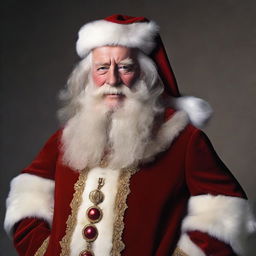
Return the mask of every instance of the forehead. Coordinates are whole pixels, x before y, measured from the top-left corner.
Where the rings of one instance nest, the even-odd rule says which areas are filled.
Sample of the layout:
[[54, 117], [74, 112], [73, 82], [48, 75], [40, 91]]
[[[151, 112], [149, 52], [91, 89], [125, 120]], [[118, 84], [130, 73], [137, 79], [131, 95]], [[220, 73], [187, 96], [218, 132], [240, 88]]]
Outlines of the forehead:
[[92, 59], [94, 63], [109, 63], [113, 62], [118, 63], [122, 61], [122, 60], [129, 59], [135, 60], [136, 58], [136, 50], [132, 48], [129, 48], [121, 46], [102, 46], [104, 47], [99, 47], [94, 49], [92, 52]]

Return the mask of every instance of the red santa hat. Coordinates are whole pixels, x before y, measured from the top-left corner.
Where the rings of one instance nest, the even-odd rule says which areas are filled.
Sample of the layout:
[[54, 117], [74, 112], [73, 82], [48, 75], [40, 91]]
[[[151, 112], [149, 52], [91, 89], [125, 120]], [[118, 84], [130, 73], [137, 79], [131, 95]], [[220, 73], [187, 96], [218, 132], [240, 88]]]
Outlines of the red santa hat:
[[83, 58], [93, 49], [99, 47], [109, 45], [113, 46], [118, 45], [133, 48], [137, 48], [150, 57], [154, 62], [158, 70], [158, 73], [164, 85], [165, 93], [170, 96], [169, 102], [171, 106], [177, 109], [186, 111], [187, 112], [191, 122], [197, 127], [201, 127], [208, 121], [212, 114], [212, 110], [209, 104], [204, 100], [191, 96], [185, 96], [181, 97], [174, 74], [171, 67], [163, 44], [159, 34], [159, 26], [154, 21], [150, 21], [144, 17], [134, 17], [122, 15], [113, 15], [101, 20], [97, 20], [86, 24], [79, 30], [76, 48], [78, 55]]

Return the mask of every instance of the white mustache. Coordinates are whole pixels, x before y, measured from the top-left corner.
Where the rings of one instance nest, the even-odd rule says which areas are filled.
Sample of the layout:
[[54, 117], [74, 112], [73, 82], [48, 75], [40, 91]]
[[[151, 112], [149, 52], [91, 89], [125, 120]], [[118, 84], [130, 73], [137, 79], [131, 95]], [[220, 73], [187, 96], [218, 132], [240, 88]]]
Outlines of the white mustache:
[[117, 88], [109, 85], [107, 84], [104, 85], [96, 89], [93, 94], [98, 97], [99, 96], [103, 96], [109, 94], [124, 95], [124, 96], [126, 95], [125, 90], [123, 85], [119, 85], [121, 86]]

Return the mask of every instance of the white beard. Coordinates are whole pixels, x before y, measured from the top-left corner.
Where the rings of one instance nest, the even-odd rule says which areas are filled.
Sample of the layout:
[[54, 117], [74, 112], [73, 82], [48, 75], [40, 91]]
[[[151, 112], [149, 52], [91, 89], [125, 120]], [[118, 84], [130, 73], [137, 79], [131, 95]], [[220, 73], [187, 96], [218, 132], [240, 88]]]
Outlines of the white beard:
[[114, 169], [127, 167], [133, 164], [137, 164], [143, 159], [145, 151], [148, 145], [152, 143], [152, 130], [155, 117], [159, 111], [155, 110], [154, 103], [152, 103], [150, 94], [144, 81], [140, 80], [132, 87], [135, 88], [131, 90], [125, 86], [119, 87], [125, 97], [123, 105], [114, 109], [107, 106], [103, 101], [102, 93], [106, 90], [114, 91], [117, 89], [106, 85], [97, 88], [90, 82], [84, 91], [80, 96], [81, 109], [74, 117], [70, 119], [64, 129], [62, 137], [63, 150], [64, 154], [63, 156], [64, 164], [68, 165], [74, 169], [79, 171], [87, 167], [91, 168], [99, 165], [107, 151], [107, 158], [108, 166]]

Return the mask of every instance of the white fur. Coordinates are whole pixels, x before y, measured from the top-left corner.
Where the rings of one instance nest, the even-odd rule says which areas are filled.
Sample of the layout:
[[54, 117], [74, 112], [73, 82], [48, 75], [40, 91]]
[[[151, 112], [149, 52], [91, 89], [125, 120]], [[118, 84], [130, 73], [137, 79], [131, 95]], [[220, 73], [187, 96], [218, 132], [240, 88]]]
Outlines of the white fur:
[[81, 205], [80, 205], [77, 217], [77, 224], [73, 233], [71, 241], [71, 256], [77, 256], [82, 250], [86, 248], [86, 243], [82, 235], [82, 230], [85, 225], [90, 223], [89, 222], [86, 217], [86, 210], [94, 204], [89, 200], [89, 193], [97, 188], [99, 178], [105, 178], [105, 183], [101, 190], [105, 196], [104, 201], [98, 205], [103, 211], [103, 217], [100, 222], [95, 224], [98, 230], [99, 234], [97, 238], [93, 243], [93, 250], [95, 255], [106, 256], [110, 255], [112, 247], [113, 226], [115, 217], [114, 210], [116, 193], [118, 188], [119, 170], [115, 170], [106, 168], [93, 168], [88, 174], [87, 179], [83, 193], [83, 200]]
[[78, 55], [82, 58], [86, 56], [91, 50], [97, 47], [108, 45], [119, 45], [128, 47], [133, 48], [138, 48], [148, 55], [151, 52], [154, 46], [154, 38], [157, 33], [159, 29], [155, 22], [141, 22], [130, 24], [119, 24], [104, 20], [99, 20], [88, 23], [81, 27], [78, 34], [78, 40], [76, 44], [76, 48]]
[[211, 117], [213, 113], [213, 111], [209, 103], [204, 100], [201, 99], [193, 96], [185, 96], [177, 98], [172, 98], [170, 102], [170, 106], [171, 105], [176, 109], [186, 111], [192, 124], [199, 128], [204, 126], [209, 120]]
[[55, 184], [53, 180], [42, 178], [34, 175], [28, 174], [20, 174], [11, 181], [11, 187], [9, 195], [6, 202], [7, 209], [4, 224], [5, 229], [8, 234], [11, 234], [13, 226], [19, 221], [24, 218], [29, 217], [35, 217], [43, 219], [47, 221], [51, 226], [53, 214], [54, 196], [54, 186]]
[[185, 234], [182, 234], [180, 239], [177, 245], [178, 247], [179, 248], [188, 255], [191, 256], [206, 256], [206, 254], [196, 245], [191, 241], [188, 235], [184, 233]]
[[253, 217], [247, 200], [235, 197], [220, 195], [216, 196], [208, 195], [193, 196], [189, 201], [188, 212], [182, 224], [182, 232], [197, 230], [208, 233], [210, 235], [232, 246], [233, 250], [240, 255], [244, 255], [246, 247], [246, 241], [249, 234], [256, 231], [256, 223]]
[[178, 111], [167, 121], [162, 125], [157, 135], [155, 140], [152, 140], [151, 144], [148, 146], [144, 155], [144, 162], [148, 161], [158, 154], [158, 153], [162, 152], [168, 148], [174, 140], [186, 126], [189, 122], [187, 114], [183, 111]]

